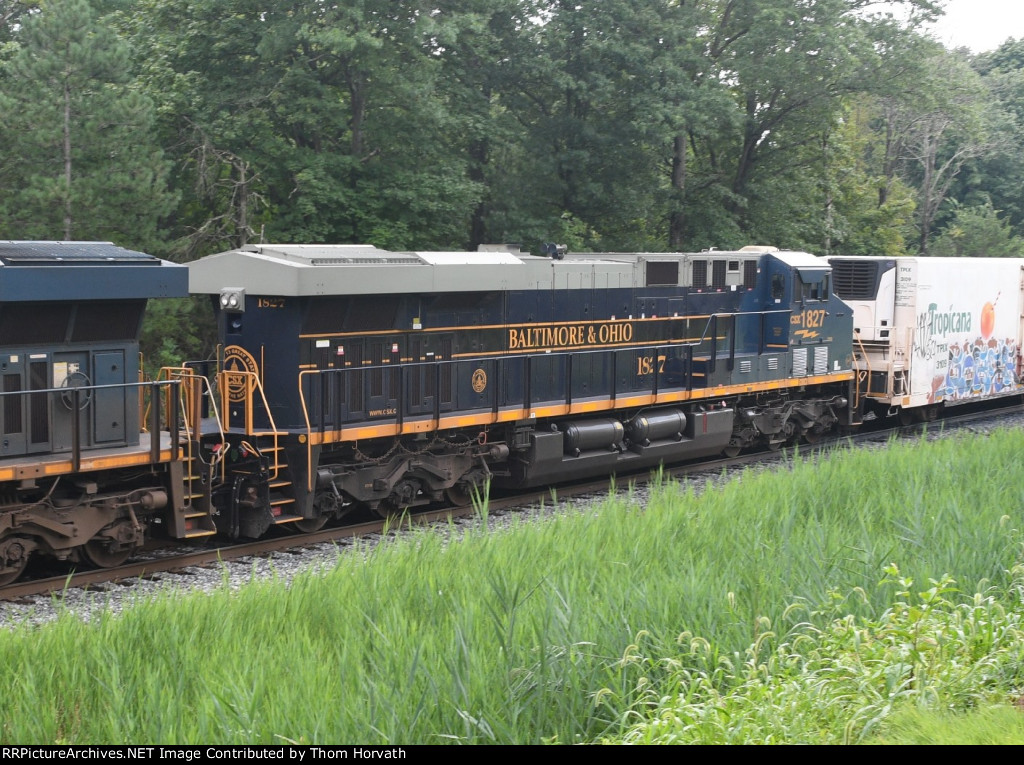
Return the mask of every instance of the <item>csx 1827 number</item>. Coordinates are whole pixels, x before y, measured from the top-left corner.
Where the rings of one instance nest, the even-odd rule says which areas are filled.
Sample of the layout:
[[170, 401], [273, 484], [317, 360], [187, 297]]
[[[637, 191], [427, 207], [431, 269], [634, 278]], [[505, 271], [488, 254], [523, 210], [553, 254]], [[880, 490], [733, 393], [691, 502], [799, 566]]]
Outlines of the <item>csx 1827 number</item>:
[[824, 320], [827, 314], [824, 309], [803, 310], [800, 314], [794, 315], [791, 319], [791, 324], [805, 328], [819, 328], [823, 326]]

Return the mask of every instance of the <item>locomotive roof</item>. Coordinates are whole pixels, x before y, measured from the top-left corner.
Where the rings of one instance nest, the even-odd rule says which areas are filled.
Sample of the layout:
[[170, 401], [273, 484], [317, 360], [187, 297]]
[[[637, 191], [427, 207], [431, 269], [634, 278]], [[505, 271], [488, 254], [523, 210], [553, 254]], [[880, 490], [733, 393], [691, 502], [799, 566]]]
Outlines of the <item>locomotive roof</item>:
[[392, 293], [471, 292], [495, 290], [519, 290], [556, 287], [590, 289], [594, 286], [627, 286], [632, 284], [633, 268], [631, 264], [600, 260], [556, 260], [508, 251], [396, 252], [381, 250], [371, 245], [296, 245], [258, 244], [211, 255], [189, 264], [190, 290], [194, 293], [218, 294], [225, 289], [244, 289], [250, 294], [281, 296], [346, 295]]
[[829, 269], [825, 260], [803, 252], [782, 252], [770, 247], [750, 247], [734, 251], [708, 251], [700, 253], [568, 253], [562, 259], [534, 256], [505, 247], [468, 251], [431, 252], [417, 251], [392, 252], [365, 245], [287, 244], [255, 244], [211, 255], [189, 264], [189, 288], [192, 293], [217, 294], [227, 289], [243, 289], [251, 295], [295, 296], [465, 292], [541, 289], [545, 288], [586, 289], [643, 285], [642, 261], [677, 260], [687, 257], [720, 257], [749, 258], [769, 254], [796, 268]]
[[658, 252], [624, 253], [609, 252], [599, 253], [566, 253], [566, 259], [599, 259], [633, 263], [638, 261], [677, 260], [682, 258], [697, 259], [751, 259], [766, 254], [797, 270], [826, 270], [830, 269], [827, 259], [806, 252], [781, 250], [775, 247], [763, 246], [747, 246], [736, 250], [703, 250], [699, 252]]
[[771, 255], [791, 267], [801, 271], [826, 271], [831, 270], [831, 266], [826, 258], [799, 251], [782, 251], [778, 252], [772, 252]]
[[187, 296], [187, 270], [184, 266], [170, 263], [148, 254], [123, 248], [108, 242], [64, 241], [0, 241], [0, 300], [9, 302], [18, 301], [91, 300], [129, 299]]

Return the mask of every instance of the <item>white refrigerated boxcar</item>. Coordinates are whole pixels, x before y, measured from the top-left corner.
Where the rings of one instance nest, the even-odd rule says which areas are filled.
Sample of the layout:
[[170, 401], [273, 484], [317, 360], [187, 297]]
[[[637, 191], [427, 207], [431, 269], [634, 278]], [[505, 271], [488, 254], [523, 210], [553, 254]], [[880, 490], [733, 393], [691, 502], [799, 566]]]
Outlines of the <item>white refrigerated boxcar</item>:
[[854, 318], [854, 350], [858, 397], [862, 398], [866, 415], [900, 415], [907, 419], [932, 419], [943, 407], [1022, 393], [1021, 366], [1024, 259], [1010, 258], [864, 257], [831, 257], [835, 293], [852, 307]]

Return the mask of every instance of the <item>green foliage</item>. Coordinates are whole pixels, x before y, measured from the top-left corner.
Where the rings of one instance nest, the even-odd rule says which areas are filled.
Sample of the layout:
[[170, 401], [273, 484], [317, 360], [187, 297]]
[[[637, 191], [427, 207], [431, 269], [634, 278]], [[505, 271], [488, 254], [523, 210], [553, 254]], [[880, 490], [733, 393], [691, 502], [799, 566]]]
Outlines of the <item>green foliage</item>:
[[145, 379], [156, 379], [162, 367], [179, 367], [187, 361], [202, 361], [214, 358], [216, 349], [216, 329], [212, 307], [207, 296], [194, 296], [190, 298], [166, 299], [150, 302], [147, 307], [140, 342]]
[[[926, 248], [946, 220], [947, 198], [970, 208], [991, 203], [1016, 231], [1024, 219], [1017, 191], [1024, 173], [1020, 150], [1021, 59], [1014, 45], [971, 61], [941, 51], [918, 32], [937, 7], [923, 0], [892, 0], [879, 9], [860, 0], [740, 0], [688, 4], [671, 0], [588, 0], [571, 4], [534, 0], [368, 0], [340, 5], [288, 0], [71, 0], [59, 3], [0, 1], [0, 181], [8, 192], [0, 200], [0, 237], [109, 239], [183, 261], [253, 241], [364, 243], [395, 249], [471, 248], [486, 242], [576, 241], [582, 250], [722, 249], [757, 242], [824, 253], [891, 254]], [[871, 117], [847, 124], [854, 102]]]
[[955, 216], [934, 241], [929, 254], [937, 256], [974, 257], [1024, 257], [1024, 239], [1014, 234], [1006, 220], [1000, 218], [998, 213], [989, 205], [978, 207], [956, 207]]
[[[895, 565], [886, 566], [887, 583], [897, 585], [894, 604], [877, 619], [857, 619], [843, 613], [841, 596], [823, 612], [814, 613], [784, 636], [775, 635], [767, 619], [762, 624], [764, 631], [742, 655], [715, 657], [711, 644], [686, 633], [680, 636], [681, 655], [663, 660], [670, 668], [667, 695], [664, 687], [651, 690], [650, 712], [621, 739], [626, 743], [659, 744], [838, 744], [871, 743], [896, 711], [901, 714], [890, 735], [903, 736], [904, 725], [925, 711], [946, 713], [948, 731], [953, 715], [1007, 702], [1007, 686], [1020, 681], [1021, 641], [1024, 636], [1024, 614], [1004, 608], [994, 597], [981, 595], [959, 605], [949, 598], [959, 591], [950, 577], [930, 581], [930, 588], [914, 592], [912, 580], [901, 577]], [[623, 661], [645, 663], [641, 657], [630, 652]], [[1017, 726], [1017, 740], [1024, 728]], [[803, 613], [803, 604], [793, 609]]]
[[336, 562], [286, 582], [258, 574], [241, 590], [226, 581], [222, 593], [162, 593], [117, 613], [103, 612], [85, 624], [70, 610], [54, 625], [15, 625], [0, 634], [0, 738], [21, 743], [311, 743], [355, 741], [366, 744], [668, 742], [703, 743], [866, 743], [901, 734], [900, 717], [913, 708], [962, 715], [973, 709], [1000, 708], [1017, 699], [1024, 680], [1022, 536], [1012, 514], [1024, 496], [1012, 476], [1024, 439], [1018, 430], [975, 439], [892, 444], [884, 451], [840, 451], [828, 458], [794, 459], [787, 470], [750, 472], [702, 491], [664, 480], [642, 499], [631, 490], [580, 511], [563, 511], [542, 522], [516, 522], [497, 534], [467, 527], [429, 530], [375, 546], [350, 548]]
[[875, 126], [880, 115], [880, 109], [876, 98], [851, 98], [846, 104], [835, 130], [825, 138], [822, 145], [827, 173], [823, 186], [824, 195], [829, 202], [826, 212], [826, 241], [820, 245], [820, 252], [870, 256], [879, 255], [897, 256], [907, 254], [905, 240], [913, 234], [912, 216], [915, 205], [912, 190], [898, 178], [886, 178], [882, 167], [872, 155]]
[[153, 123], [152, 101], [129, 78], [130, 48], [102, 23], [85, 0], [70, 0], [46, 5], [43, 12], [25, 17], [15, 52], [2, 65], [0, 103], [0, 151], [7, 161], [0, 163], [0, 183], [6, 190], [0, 198], [0, 236], [11, 239], [86, 239], [109, 240], [148, 251], [159, 247], [161, 217], [169, 212], [175, 199], [166, 189], [168, 166], [149, 132]]
[[898, 710], [881, 728], [881, 733], [863, 743], [889, 746], [951, 746], [998, 745], [1019, 746], [1024, 744], [1024, 719], [1019, 704], [1002, 703], [956, 714], [947, 710], [910, 707]]
[[16, 29], [23, 16], [37, 9], [39, 5], [38, 0], [0, 0], [0, 44], [7, 40], [10, 33]]
[[286, 2], [152, 0], [144, 4], [147, 23], [125, 19], [138, 46], [156, 53], [145, 65], [159, 83], [165, 140], [176, 143], [179, 183], [186, 203], [179, 212], [175, 234], [186, 259], [256, 239], [299, 242], [366, 242], [393, 248], [439, 248], [461, 235], [480, 191], [467, 177], [460, 144], [447, 142], [456, 121], [436, 89], [438, 63], [430, 48], [440, 24], [422, 3], [377, 1], [336, 6]]
[[1020, 150], [1024, 137], [1024, 62], [1021, 58], [1022, 41], [1009, 40], [997, 50], [976, 57], [971, 63], [980, 74], [991, 99], [987, 112], [991, 139], [989, 150], [970, 164], [970, 172], [966, 173], [953, 191], [956, 200], [962, 205], [970, 207], [989, 204], [1004, 214], [1018, 236], [1024, 233], [1024, 209], [1019, 191], [1024, 180], [1024, 156]]
[[896, 129], [903, 131], [905, 146], [901, 159], [905, 174], [918, 189], [917, 200], [918, 250], [921, 254], [929, 254], [936, 226], [942, 223], [942, 207], [957, 179], [974, 159], [984, 156], [992, 147], [988, 109], [990, 101], [981, 80], [959, 53], [939, 50], [928, 56], [928, 75], [924, 78], [921, 93], [908, 101], [909, 111], [905, 107], [897, 110]]

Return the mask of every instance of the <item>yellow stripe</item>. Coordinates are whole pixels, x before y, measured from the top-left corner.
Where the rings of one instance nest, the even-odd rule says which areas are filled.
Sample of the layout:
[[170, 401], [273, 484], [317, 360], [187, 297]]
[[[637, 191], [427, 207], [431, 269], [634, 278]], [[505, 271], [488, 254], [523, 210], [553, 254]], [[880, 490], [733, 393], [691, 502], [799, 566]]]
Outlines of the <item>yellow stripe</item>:
[[[74, 472], [72, 461], [70, 459], [49, 462], [24, 463], [0, 468], [0, 481], [6, 481], [33, 477], [66, 475]], [[83, 457], [80, 461], [79, 472], [86, 472], [124, 467], [132, 467], [152, 464], [149, 451], [147, 450], [131, 454], [93, 458]], [[159, 463], [171, 462], [171, 450], [160, 450]]]
[[435, 421], [431, 419], [406, 420], [400, 428], [395, 422], [363, 426], [310, 434], [310, 444], [325, 444], [457, 428], [482, 427], [509, 421], [547, 418], [601, 411], [610, 411], [662, 404], [704, 400], [749, 393], [847, 381], [854, 379], [854, 372], [844, 372], [836, 374], [729, 386], [719, 386], [707, 389], [666, 391], [656, 394], [623, 394], [614, 399], [594, 399], [566, 404], [541, 403], [528, 409], [505, 409], [496, 413], [490, 411], [473, 414], [454, 414]]

